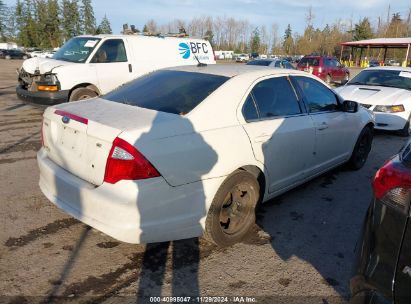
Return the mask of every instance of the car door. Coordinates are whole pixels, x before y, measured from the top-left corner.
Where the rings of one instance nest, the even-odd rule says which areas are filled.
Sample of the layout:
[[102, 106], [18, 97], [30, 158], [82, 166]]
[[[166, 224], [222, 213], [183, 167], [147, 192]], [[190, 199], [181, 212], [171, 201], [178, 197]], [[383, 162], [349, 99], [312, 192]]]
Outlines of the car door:
[[293, 76], [292, 81], [298, 88], [303, 98], [306, 107], [313, 122], [315, 129], [315, 153], [309, 168], [310, 175], [324, 171], [348, 159], [352, 151], [353, 134], [358, 134], [358, 129], [357, 116], [342, 111], [336, 94], [326, 86], [320, 82], [312, 78], [303, 76]]
[[255, 85], [248, 96], [243, 107], [243, 114], [246, 122], [243, 126], [249, 137], [256, 159], [263, 163], [268, 173], [267, 183], [269, 192], [276, 192], [292, 185], [303, 179], [307, 159], [310, 160], [314, 151], [315, 133], [313, 122], [307, 114], [296, 92], [287, 77], [283, 76], [262, 80]]
[[104, 41], [94, 55], [90, 62], [90, 63], [96, 70], [100, 90], [102, 94], [106, 93], [127, 82], [132, 79], [132, 70], [128, 59], [126, 47], [123, 39], [109, 39]]

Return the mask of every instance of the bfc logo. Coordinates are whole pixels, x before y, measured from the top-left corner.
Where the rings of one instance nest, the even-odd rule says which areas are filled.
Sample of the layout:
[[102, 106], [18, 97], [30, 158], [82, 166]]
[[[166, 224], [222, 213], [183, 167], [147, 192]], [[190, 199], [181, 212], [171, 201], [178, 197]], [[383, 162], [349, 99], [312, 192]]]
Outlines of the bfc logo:
[[190, 58], [191, 53], [194, 55], [198, 54], [201, 52], [205, 54], [209, 53], [208, 52], [208, 47], [206, 43], [202, 43], [198, 42], [197, 43], [191, 42], [189, 44], [185, 43], [180, 43], [179, 46], [179, 52], [183, 59], [187, 59]]
[[187, 59], [189, 58], [191, 53], [189, 45], [185, 43], [180, 43], [179, 46], [179, 52], [183, 59]]

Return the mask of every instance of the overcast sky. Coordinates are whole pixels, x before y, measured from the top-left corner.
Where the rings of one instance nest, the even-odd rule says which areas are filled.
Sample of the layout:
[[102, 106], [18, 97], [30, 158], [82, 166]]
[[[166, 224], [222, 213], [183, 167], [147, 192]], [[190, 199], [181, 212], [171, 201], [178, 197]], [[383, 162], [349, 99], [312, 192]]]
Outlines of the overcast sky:
[[[315, 27], [323, 28], [327, 23], [332, 24], [336, 19], [347, 20], [352, 18], [355, 23], [362, 17], [369, 16], [372, 23], [376, 24], [379, 16], [387, 17], [388, 6], [391, 1], [391, 13], [399, 12], [402, 17], [406, 17], [411, 6], [411, 0], [397, 0], [393, 1], [381, 0], [319, 0], [315, 1], [293, 0], [172, 0], [93, 0], [95, 14], [98, 24], [105, 13], [109, 19], [114, 33], [120, 33], [123, 23], [135, 24], [140, 30], [150, 17], [158, 23], [166, 23], [176, 18], [185, 20], [204, 15], [233, 17], [239, 19], [246, 19], [255, 26], [266, 25], [268, 29], [273, 22], [277, 22], [281, 35], [289, 22], [294, 32], [303, 32], [305, 25], [305, 17], [309, 6], [312, 6], [315, 16], [314, 23]], [[6, 5], [14, 5], [16, 0], [5, 0]]]

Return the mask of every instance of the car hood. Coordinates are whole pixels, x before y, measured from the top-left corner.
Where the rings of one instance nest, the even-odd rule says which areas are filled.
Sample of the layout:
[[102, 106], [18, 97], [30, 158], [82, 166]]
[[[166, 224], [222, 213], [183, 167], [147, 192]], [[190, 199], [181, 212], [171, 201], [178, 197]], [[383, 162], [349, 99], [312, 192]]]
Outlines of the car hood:
[[387, 87], [377, 86], [355, 85], [346, 85], [335, 90], [338, 94], [346, 100], [352, 100], [363, 104], [378, 105], [391, 105], [398, 104], [405, 99], [411, 99], [411, 91], [403, 89]]
[[65, 61], [57, 60], [49, 58], [45, 58], [35, 57], [36, 58], [31, 58], [24, 61], [22, 67], [26, 72], [31, 74], [35, 74], [36, 69], [37, 70], [42, 74], [46, 73], [51, 72], [54, 68], [62, 66], [71, 65], [76, 64], [74, 63]]

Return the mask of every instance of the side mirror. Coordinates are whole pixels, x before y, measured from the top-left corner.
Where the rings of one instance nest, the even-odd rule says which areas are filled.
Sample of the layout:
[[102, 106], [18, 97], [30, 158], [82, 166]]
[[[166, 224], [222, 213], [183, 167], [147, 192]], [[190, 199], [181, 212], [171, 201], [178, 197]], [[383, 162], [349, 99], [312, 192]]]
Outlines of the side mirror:
[[345, 112], [352, 113], [356, 113], [358, 110], [358, 103], [354, 101], [348, 100], [344, 100], [343, 105], [343, 111]]

